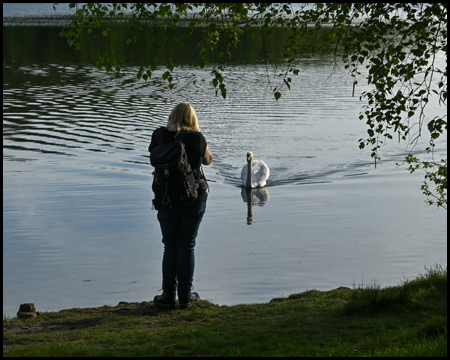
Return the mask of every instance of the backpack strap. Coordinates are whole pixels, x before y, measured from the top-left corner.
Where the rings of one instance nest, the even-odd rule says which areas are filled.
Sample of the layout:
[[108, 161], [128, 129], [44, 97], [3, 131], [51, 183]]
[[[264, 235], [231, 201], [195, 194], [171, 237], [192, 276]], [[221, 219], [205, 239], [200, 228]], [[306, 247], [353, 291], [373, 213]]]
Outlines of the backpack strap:
[[[208, 193], [209, 191], [209, 185], [204, 174], [202, 165], [200, 162], [200, 166], [198, 170], [198, 176], [197, 181], [199, 185], [200, 188], [201, 186], [200, 182], [204, 183], [207, 186], [204, 186], [204, 188]], [[174, 140], [175, 141], [177, 140], [183, 142], [184, 139], [186, 135], [187, 135], [192, 131], [188, 129], [185, 129], [188, 131], [185, 131], [181, 130], [177, 135]]]

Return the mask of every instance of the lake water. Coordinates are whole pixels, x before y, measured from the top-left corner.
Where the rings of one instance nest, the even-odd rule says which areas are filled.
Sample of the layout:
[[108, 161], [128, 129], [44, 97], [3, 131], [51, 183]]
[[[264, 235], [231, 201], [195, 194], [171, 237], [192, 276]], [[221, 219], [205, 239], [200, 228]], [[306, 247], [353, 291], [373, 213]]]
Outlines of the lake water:
[[[359, 150], [357, 140], [365, 136], [365, 124], [357, 119], [363, 105], [358, 96], [367, 88], [362, 77], [352, 98], [352, 80], [342, 66], [333, 74], [332, 58], [312, 55], [301, 62], [301, 74], [293, 80], [293, 87], [276, 103], [268, 89], [266, 68], [256, 64], [227, 64], [225, 73], [229, 76], [227, 100], [215, 96], [210, 81], [210, 68], [202, 71], [185, 64], [176, 69], [177, 87], [171, 92], [161, 79], [161, 68], [149, 82], [135, 80], [136, 67], [126, 68], [122, 78], [116, 79], [77, 59], [70, 61], [71, 49], [57, 48], [64, 60], [48, 52], [25, 55], [4, 38], [3, 85], [3, 315], [15, 316], [20, 303], [33, 302], [40, 311], [116, 304], [120, 301], [151, 301], [161, 287], [162, 243], [156, 212], [151, 207], [151, 170], [147, 150], [152, 131], [165, 123], [171, 110], [178, 102], [187, 100], [196, 108], [202, 130], [214, 155], [213, 165], [203, 168], [211, 186], [207, 208], [197, 241], [194, 286], [202, 298], [221, 305], [267, 302], [273, 298], [311, 289], [327, 290], [341, 286], [377, 283], [383, 286], [395, 285], [424, 271], [424, 267], [447, 266], [447, 212], [426, 205], [420, 190], [423, 173], [411, 174], [396, 165], [406, 153], [405, 143], [389, 142], [381, 151], [382, 160], [374, 167], [369, 150]], [[250, 207], [240, 190], [240, 174], [248, 150], [268, 164], [271, 174], [265, 192], [254, 194], [254, 201]], [[447, 155], [447, 137], [440, 140], [437, 157]], [[429, 110], [430, 118], [442, 110], [431, 103]], [[42, 32], [46, 29], [30, 27], [27, 31]], [[30, 46], [24, 40], [23, 53]], [[249, 211], [254, 219], [248, 224]], [[270, 70], [271, 81], [277, 81]]]

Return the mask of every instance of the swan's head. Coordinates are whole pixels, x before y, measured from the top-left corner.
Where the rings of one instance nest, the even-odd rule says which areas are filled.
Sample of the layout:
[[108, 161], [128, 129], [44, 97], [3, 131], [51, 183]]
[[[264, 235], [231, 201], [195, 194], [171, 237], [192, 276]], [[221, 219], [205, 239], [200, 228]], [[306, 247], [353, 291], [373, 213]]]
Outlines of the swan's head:
[[253, 158], [253, 153], [252, 152], [248, 152], [247, 155], [247, 161], [248, 161]]

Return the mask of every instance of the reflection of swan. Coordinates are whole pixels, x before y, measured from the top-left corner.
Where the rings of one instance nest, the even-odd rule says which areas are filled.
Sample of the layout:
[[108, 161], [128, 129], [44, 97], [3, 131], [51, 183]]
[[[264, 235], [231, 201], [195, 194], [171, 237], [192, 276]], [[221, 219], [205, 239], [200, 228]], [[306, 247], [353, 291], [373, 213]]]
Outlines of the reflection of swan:
[[253, 214], [252, 207], [256, 205], [263, 207], [269, 199], [269, 193], [266, 187], [262, 188], [258, 188], [254, 189], [250, 188], [242, 188], [241, 195], [244, 202], [247, 202], [247, 224], [250, 225], [253, 223]]
[[266, 186], [265, 188], [247, 189], [243, 188], [241, 192], [241, 196], [243, 201], [249, 203], [253, 206], [257, 205], [261, 207], [265, 205], [269, 200], [269, 192]]
[[247, 164], [243, 168], [241, 174], [242, 184], [247, 188], [264, 187], [269, 176], [270, 172], [268, 166], [261, 160], [253, 160], [253, 156], [252, 152], [247, 152]]

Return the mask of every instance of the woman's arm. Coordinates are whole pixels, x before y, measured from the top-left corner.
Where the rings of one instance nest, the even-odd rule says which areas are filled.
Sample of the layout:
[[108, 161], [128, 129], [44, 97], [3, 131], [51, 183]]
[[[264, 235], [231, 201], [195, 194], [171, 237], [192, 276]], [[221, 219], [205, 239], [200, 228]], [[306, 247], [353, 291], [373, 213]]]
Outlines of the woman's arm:
[[205, 154], [202, 159], [202, 163], [203, 165], [207, 165], [211, 164], [213, 160], [213, 156], [211, 151], [208, 145], [206, 148]]

